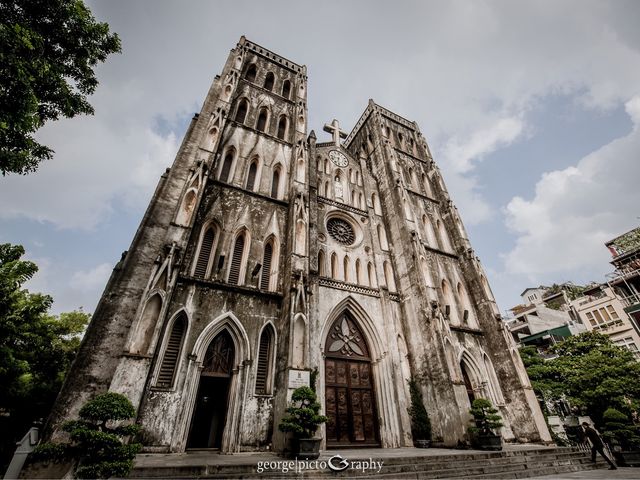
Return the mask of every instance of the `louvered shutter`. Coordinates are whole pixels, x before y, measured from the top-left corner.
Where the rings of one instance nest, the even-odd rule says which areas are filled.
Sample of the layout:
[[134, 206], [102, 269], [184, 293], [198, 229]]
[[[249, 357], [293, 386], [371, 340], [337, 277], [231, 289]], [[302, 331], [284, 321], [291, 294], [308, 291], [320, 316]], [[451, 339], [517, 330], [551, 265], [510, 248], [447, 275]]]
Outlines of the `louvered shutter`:
[[255, 180], [256, 176], [257, 166], [256, 162], [253, 162], [250, 166], [247, 178], [246, 189], [249, 190], [253, 190], [254, 188]]
[[234, 247], [228, 282], [231, 284], [237, 285], [239, 282], [242, 259], [244, 247], [244, 235], [240, 235], [236, 240]]
[[174, 323], [167, 344], [161, 366], [157, 381], [156, 386], [163, 388], [170, 388], [173, 384], [177, 362], [185, 330], [185, 323], [184, 318], [180, 317]]
[[273, 248], [271, 242], [270, 242], [265, 246], [264, 251], [262, 268], [261, 277], [261, 289], [265, 290], [269, 290], [270, 277], [271, 271], [271, 265], [273, 252]]
[[246, 117], [247, 111], [247, 101], [243, 99], [239, 105], [238, 104], [238, 108], [236, 112], [235, 121], [240, 123], [244, 123]]
[[271, 197], [273, 198], [277, 198], [279, 183], [279, 178], [280, 174], [278, 170], [275, 170], [273, 174], [271, 192]]
[[230, 181], [229, 176], [233, 157], [231, 153], [228, 153], [225, 158], [220, 176], [220, 181], [224, 182], [228, 182]]
[[214, 228], [209, 228], [204, 234], [198, 257], [195, 270], [194, 271], [194, 276], [199, 277], [205, 277], [207, 268], [211, 254], [214, 241], [215, 237]]
[[268, 326], [263, 332], [260, 339], [260, 345], [258, 359], [256, 378], [256, 384], [255, 393], [259, 395], [263, 395], [268, 393], [267, 388], [267, 384], [269, 369], [269, 356], [271, 345], [272, 334]]

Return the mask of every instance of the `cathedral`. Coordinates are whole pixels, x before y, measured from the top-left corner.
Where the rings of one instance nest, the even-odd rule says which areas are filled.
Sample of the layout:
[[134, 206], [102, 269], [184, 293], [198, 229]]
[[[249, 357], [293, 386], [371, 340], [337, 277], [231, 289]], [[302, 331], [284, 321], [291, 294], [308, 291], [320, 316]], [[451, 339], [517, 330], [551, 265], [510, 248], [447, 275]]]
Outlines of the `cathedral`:
[[45, 434], [56, 437], [62, 421], [75, 418], [81, 406], [95, 394], [110, 390], [126, 395], [136, 407], [146, 452], [177, 452], [207, 448], [226, 453], [266, 450], [283, 451], [286, 438], [277, 428], [294, 388], [314, 383], [327, 423], [321, 427], [322, 448], [367, 447], [393, 448], [412, 446], [408, 379], [418, 379], [432, 424], [434, 445], [453, 446], [467, 439], [470, 402], [475, 398], [489, 398], [499, 409], [505, 425], [501, 432], [505, 441], [548, 443], [552, 440], [512, 338], [505, 329], [481, 265], [469, 243], [465, 229], [418, 125], [371, 101], [349, 133], [335, 119], [322, 127], [332, 138], [321, 142], [307, 124], [307, 69], [242, 37], [212, 84], [199, 114], [192, 119], [174, 162], [162, 176], [128, 251], [121, 256], [106, 286], [71, 371], [51, 413]]

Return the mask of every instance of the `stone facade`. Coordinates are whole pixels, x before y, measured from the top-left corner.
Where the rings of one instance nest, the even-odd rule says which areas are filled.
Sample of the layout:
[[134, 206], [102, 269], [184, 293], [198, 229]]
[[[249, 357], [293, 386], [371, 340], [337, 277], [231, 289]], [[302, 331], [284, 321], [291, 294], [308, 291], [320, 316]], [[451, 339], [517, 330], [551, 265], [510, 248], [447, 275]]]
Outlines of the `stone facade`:
[[124, 393], [135, 404], [149, 450], [181, 452], [188, 448], [219, 448], [222, 452], [284, 448], [286, 438], [276, 429], [297, 379], [317, 370], [316, 387], [322, 406], [333, 422], [321, 428], [325, 446], [380, 446], [388, 448], [412, 445], [407, 378], [420, 378], [435, 440], [450, 447], [466, 437], [470, 397], [487, 397], [498, 406], [504, 418], [503, 438], [511, 442], [550, 442], [550, 436], [510, 334], [505, 329], [479, 261], [471, 247], [460, 218], [418, 126], [371, 101], [349, 135], [340, 131], [337, 121], [325, 126], [334, 141], [321, 143], [307, 129], [307, 69], [241, 37], [209, 92], [200, 113], [194, 117], [172, 167], [164, 173], [128, 252], [115, 267], [71, 371], [48, 422], [47, 434], [55, 434], [61, 421], [74, 417], [83, 403], [95, 393], [108, 390]]

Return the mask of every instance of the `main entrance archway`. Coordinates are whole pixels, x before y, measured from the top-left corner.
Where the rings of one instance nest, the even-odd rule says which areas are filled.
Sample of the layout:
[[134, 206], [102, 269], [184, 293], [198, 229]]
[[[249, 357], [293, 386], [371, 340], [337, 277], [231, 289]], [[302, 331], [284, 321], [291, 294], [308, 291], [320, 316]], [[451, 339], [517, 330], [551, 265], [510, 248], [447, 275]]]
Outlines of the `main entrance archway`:
[[187, 448], [220, 448], [222, 444], [222, 437], [226, 421], [231, 380], [235, 356], [234, 344], [229, 332], [225, 329], [212, 340], [207, 349], [204, 359], [197, 393], [195, 409], [192, 419]]
[[346, 311], [336, 319], [331, 326], [325, 345], [325, 392], [326, 414], [329, 419], [326, 427], [327, 447], [331, 448], [344, 447], [376, 447], [380, 445], [372, 368], [368, 345], [362, 332], [356, 321]]

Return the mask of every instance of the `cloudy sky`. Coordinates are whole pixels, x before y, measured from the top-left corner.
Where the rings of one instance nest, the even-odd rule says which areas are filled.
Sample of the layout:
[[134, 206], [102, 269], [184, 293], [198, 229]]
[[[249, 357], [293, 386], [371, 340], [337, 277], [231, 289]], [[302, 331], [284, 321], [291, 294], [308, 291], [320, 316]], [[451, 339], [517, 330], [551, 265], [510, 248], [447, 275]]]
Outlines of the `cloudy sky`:
[[611, 268], [603, 242], [640, 224], [640, 211], [640, 2], [633, 1], [395, 1], [254, 1], [127, 2], [119, 1], [87, 2], [97, 18], [108, 23], [122, 37], [123, 51], [98, 68], [100, 87], [92, 99], [97, 115], [56, 122], [42, 129], [40, 139], [55, 149], [57, 156], [28, 177], [0, 176], [0, 242], [22, 243], [41, 270], [28, 287], [54, 295], [54, 312], [78, 308], [92, 312], [114, 264], [129, 244], [161, 173], [171, 164], [190, 118], [199, 109], [210, 84], [241, 35], [298, 63], [308, 65], [310, 126], [325, 140], [321, 125], [335, 117], [349, 130], [371, 99], [409, 119], [416, 120], [430, 145], [485, 268], [502, 311], [516, 304], [524, 287], [566, 281], [602, 281]]

